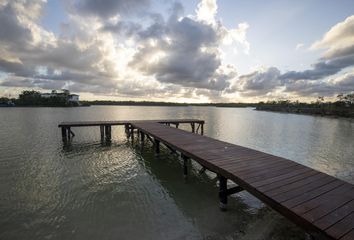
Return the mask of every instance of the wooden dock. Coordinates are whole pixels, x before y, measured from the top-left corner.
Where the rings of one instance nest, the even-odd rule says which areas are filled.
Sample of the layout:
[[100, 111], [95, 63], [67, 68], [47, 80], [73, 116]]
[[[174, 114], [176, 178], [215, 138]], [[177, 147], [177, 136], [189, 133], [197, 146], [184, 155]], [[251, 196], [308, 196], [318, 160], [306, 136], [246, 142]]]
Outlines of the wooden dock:
[[[153, 142], [155, 150], [159, 154], [161, 143], [169, 149], [180, 153], [183, 160], [183, 174], [188, 175], [187, 159], [193, 159], [207, 169], [217, 174], [219, 179], [219, 196], [221, 209], [225, 210], [227, 205], [227, 196], [244, 190], [250, 193], [281, 214], [301, 227], [315, 239], [338, 239], [345, 240], [354, 239], [354, 185], [348, 183], [292, 161], [262, 152], [225, 142], [169, 126], [171, 122], [149, 121], [134, 121], [129, 123], [129, 137], [133, 138], [136, 132], [139, 136], [141, 141], [148, 139]], [[228, 188], [228, 180], [237, 183], [236, 187]], [[199, 123], [204, 125], [204, 120]]]
[[72, 128], [77, 127], [93, 127], [97, 126], [101, 128], [100, 129], [101, 140], [111, 141], [112, 126], [118, 126], [125, 125], [125, 131], [129, 138], [133, 132], [135, 130], [131, 127], [133, 122], [139, 123], [140, 122], [153, 122], [163, 124], [170, 126], [172, 125], [178, 128], [180, 124], [190, 124], [192, 133], [199, 133], [203, 136], [204, 126], [205, 121], [196, 119], [161, 119], [159, 120], [131, 120], [109, 121], [90, 121], [68, 122], [63, 122], [58, 125], [59, 128], [61, 128], [62, 136], [63, 141], [66, 142], [71, 140], [71, 138], [75, 136], [74, 131], [73, 133]]

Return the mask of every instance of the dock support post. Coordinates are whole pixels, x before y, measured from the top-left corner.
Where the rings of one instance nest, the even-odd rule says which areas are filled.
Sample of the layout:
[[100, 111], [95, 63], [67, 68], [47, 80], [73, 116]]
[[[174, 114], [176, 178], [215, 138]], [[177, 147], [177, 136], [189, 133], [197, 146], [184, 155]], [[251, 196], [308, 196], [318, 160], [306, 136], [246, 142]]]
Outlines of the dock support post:
[[141, 139], [139, 140], [141, 140], [141, 144], [143, 144], [145, 139], [145, 134], [141, 131], [140, 130], [140, 135]]
[[124, 125], [125, 129], [125, 133], [128, 139], [129, 137], [129, 124], [126, 124]]
[[67, 131], [65, 127], [61, 127], [62, 135], [63, 142], [64, 141], [68, 140], [67, 139]]
[[204, 135], [204, 123], [202, 123], [201, 126], [201, 135]]
[[67, 129], [67, 136], [70, 141], [71, 138], [71, 129], [69, 126]]
[[104, 141], [104, 134], [105, 136], [104, 130], [104, 126], [102, 125], [100, 125], [100, 131], [101, 141]]
[[188, 157], [183, 154], [182, 153], [183, 165], [183, 174], [184, 178], [187, 178], [188, 174]]
[[192, 134], [193, 133], [195, 133], [195, 123], [191, 123]]
[[134, 128], [131, 124], [130, 129], [130, 135], [133, 142], [134, 139]]
[[176, 123], [175, 125], [178, 130], [179, 124], [180, 123]]
[[227, 209], [227, 178], [226, 178], [223, 176], [220, 175], [218, 176], [219, 180], [219, 195], [220, 207], [221, 211], [226, 211]]
[[206, 172], [207, 169], [203, 166], [198, 172], [200, 175]]
[[154, 141], [155, 153], [158, 154], [160, 153], [160, 141], [156, 139], [154, 139]]
[[111, 126], [109, 125], [105, 125], [104, 127], [105, 131], [105, 135], [106, 139], [107, 142], [111, 141]]

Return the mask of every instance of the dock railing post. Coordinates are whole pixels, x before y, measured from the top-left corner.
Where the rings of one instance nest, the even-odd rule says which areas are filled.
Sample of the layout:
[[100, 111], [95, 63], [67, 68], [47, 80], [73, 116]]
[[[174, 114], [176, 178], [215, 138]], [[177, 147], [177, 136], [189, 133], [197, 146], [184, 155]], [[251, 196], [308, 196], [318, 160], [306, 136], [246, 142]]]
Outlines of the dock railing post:
[[219, 195], [220, 207], [221, 211], [226, 211], [227, 209], [227, 178], [226, 178], [223, 176], [220, 175], [218, 176], [219, 180]]

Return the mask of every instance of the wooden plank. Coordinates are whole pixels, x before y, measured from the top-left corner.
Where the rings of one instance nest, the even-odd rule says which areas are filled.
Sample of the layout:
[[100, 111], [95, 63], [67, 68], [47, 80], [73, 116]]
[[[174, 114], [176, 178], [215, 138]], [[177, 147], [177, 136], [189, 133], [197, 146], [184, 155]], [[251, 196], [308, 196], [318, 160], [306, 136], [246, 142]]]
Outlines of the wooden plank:
[[266, 190], [262, 190], [266, 193], [272, 196], [276, 196], [287, 192], [292, 191], [299, 188], [304, 188], [302, 187], [307, 186], [310, 184], [314, 182], [323, 182], [323, 178], [324, 179], [328, 178], [328, 176], [323, 174], [318, 173], [307, 178], [305, 178], [295, 182], [287, 184], [277, 188]]
[[341, 206], [353, 200], [354, 199], [347, 200], [343, 198], [343, 200], [340, 196], [340, 198], [333, 199], [330, 201], [321, 203], [321, 205], [305, 213], [303, 216], [305, 218], [312, 222], [313, 222], [330, 213], [337, 210]]
[[354, 238], [354, 229], [353, 229], [348, 233], [344, 235], [344, 236], [339, 239], [341, 240], [353, 240]]
[[343, 238], [349, 236], [354, 223], [349, 223], [348, 217], [353, 206], [348, 204], [353, 200], [354, 189], [352, 185], [292, 161], [258, 151], [187, 132], [182, 130], [151, 122], [133, 123], [134, 127], [166, 144], [180, 152], [184, 155], [197, 161], [205, 167], [223, 177], [231, 179], [239, 186], [260, 199], [283, 215], [307, 230], [327, 239], [338, 239], [338, 235]]
[[285, 206], [291, 208], [289, 207], [294, 207], [298, 205], [321, 195], [337, 187], [339, 187], [342, 182], [339, 183], [329, 178], [328, 179], [312, 182], [312, 183], [302, 187], [302, 188], [293, 189], [292, 191], [285, 192], [272, 197], [276, 200], [281, 203]]
[[353, 212], [347, 216], [340, 221], [335, 224], [326, 230], [327, 233], [337, 239], [339, 239], [347, 234], [351, 231], [353, 230], [354, 216], [354, 212]]
[[300, 165], [296, 165], [294, 166], [285, 168], [270, 172], [266, 172], [263, 174], [257, 174], [256, 172], [255, 176], [244, 177], [244, 179], [248, 182], [252, 183], [253, 182], [258, 181], [262, 179], [267, 180], [265, 179], [272, 178], [278, 176], [279, 176], [285, 173], [289, 173], [298, 169], [300, 169], [304, 167]]
[[300, 168], [299, 170], [293, 171], [289, 173], [285, 173], [275, 177], [269, 178], [266, 180], [263, 179], [259, 181], [254, 182], [251, 184], [253, 187], [260, 188], [260, 187], [275, 183], [279, 182], [283, 182], [284, 180], [294, 178], [292, 177], [302, 176], [300, 175], [314, 170], [313, 170], [309, 168]]
[[339, 206], [336, 204], [342, 204], [352, 199], [353, 199], [353, 190], [354, 186], [349, 184], [344, 184], [339, 187], [323, 194], [313, 199], [296, 206], [296, 207], [292, 208], [292, 210], [299, 214], [303, 215], [307, 212], [311, 210], [325, 205], [329, 210], [335, 210]]
[[276, 181], [268, 181], [269, 183], [265, 185], [265, 184], [262, 185], [258, 187], [258, 189], [265, 192], [266, 191], [268, 191], [272, 189], [279, 188], [286, 185], [308, 178], [317, 174], [320, 174], [316, 171], [311, 170], [306, 171], [302, 168], [300, 173], [291, 177], [289, 177]]
[[90, 126], [111, 125], [124, 125], [124, 124], [136, 122], [136, 123], [141, 122], [151, 122], [164, 123], [177, 124], [190, 123], [194, 123], [205, 124], [204, 120], [194, 119], [159, 119], [155, 120], [131, 120], [111, 121], [87, 121], [67, 122], [63, 122], [58, 125], [58, 127], [85, 127]]
[[322, 229], [326, 229], [338, 222], [342, 220], [345, 217], [354, 212], [354, 200], [351, 200], [351, 201], [341, 206], [334, 211], [320, 218], [314, 222], [315, 225]]

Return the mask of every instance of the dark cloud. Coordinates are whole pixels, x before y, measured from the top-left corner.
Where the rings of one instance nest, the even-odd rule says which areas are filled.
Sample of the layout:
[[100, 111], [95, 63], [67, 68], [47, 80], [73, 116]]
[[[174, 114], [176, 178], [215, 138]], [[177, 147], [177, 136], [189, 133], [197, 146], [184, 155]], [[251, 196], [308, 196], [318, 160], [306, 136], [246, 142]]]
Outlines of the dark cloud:
[[[354, 54], [350, 55], [345, 55], [343, 56], [338, 56], [334, 58], [328, 60], [326, 59], [322, 59], [314, 65], [313, 69], [298, 72], [296, 71], [290, 71], [280, 76], [280, 79], [287, 80], [314, 80], [324, 78], [335, 74], [339, 72], [343, 69], [347, 67], [354, 66]], [[338, 51], [336, 55], [337, 55], [341, 54]]]
[[35, 70], [34, 69], [27, 66], [24, 66], [22, 63], [18, 62], [13, 62], [5, 60], [0, 58], [0, 71], [1, 71], [17, 75], [17, 76], [28, 77], [33, 76], [31, 75], [35, 74]]
[[[200, 22], [188, 17], [180, 18], [182, 10], [180, 5], [176, 4], [167, 22], [163, 21], [160, 17], [156, 17], [156, 21], [146, 29], [137, 33], [142, 45], [130, 65], [148, 75], [154, 75], [157, 80], [162, 83], [172, 83], [187, 87], [191, 87], [211, 89], [221, 91], [225, 89], [229, 86], [229, 80], [236, 76], [235, 71], [229, 72], [220, 70], [222, 66], [220, 55], [218, 48], [221, 40], [220, 29], [204, 22]], [[150, 61], [156, 57], [156, 61]], [[155, 40], [155, 44], [150, 43]]]
[[321, 59], [319, 59], [317, 63], [314, 64], [312, 69], [307, 70], [303, 71], [290, 71], [282, 75], [279, 79], [288, 80], [311, 80], [322, 79], [327, 77], [338, 73], [344, 69], [348, 67], [354, 66], [354, 16], [350, 16], [342, 22], [338, 23], [329, 30], [320, 41], [315, 42], [311, 47], [313, 49], [326, 49], [326, 51]]
[[294, 82], [290, 84], [286, 84], [285, 92], [293, 93], [293, 94], [301, 96], [324, 96], [331, 97], [337, 94], [342, 93], [346, 93], [354, 91], [354, 74], [348, 74], [339, 77], [334, 81], [309, 81], [301, 80]]
[[237, 82], [237, 85], [234, 86], [234, 90], [235, 90], [246, 96], [265, 95], [273, 91], [282, 84], [279, 79], [280, 72], [276, 67], [272, 67], [265, 70], [254, 71], [254, 72], [249, 74], [240, 76]]
[[123, 36], [128, 36], [126, 37], [134, 36], [137, 32], [141, 31], [142, 27], [141, 24], [140, 24], [133, 22], [124, 21], [120, 21], [115, 24], [107, 23], [101, 30], [115, 33], [116, 35]]
[[31, 31], [27, 28], [21, 25], [17, 16], [16, 11], [14, 7], [14, 1], [9, 3], [2, 6], [0, 4], [0, 42], [4, 42], [1, 45], [10, 43], [15, 44], [13, 43], [20, 44], [26, 44], [26, 43], [31, 41], [32, 40], [32, 36]]
[[9, 87], [18, 87], [25, 88], [23, 87], [30, 88], [40, 88], [49, 90], [54, 89], [63, 89], [66, 84], [65, 82], [55, 81], [50, 80], [32, 79], [23, 79], [19, 80], [14, 78], [9, 78], [4, 81], [0, 83], [0, 86]]
[[136, 13], [136, 11], [146, 9], [150, 4], [150, 0], [77, 0], [74, 5], [75, 9], [80, 13], [85, 14], [98, 16], [102, 18], [106, 18], [118, 15], [124, 15]]

